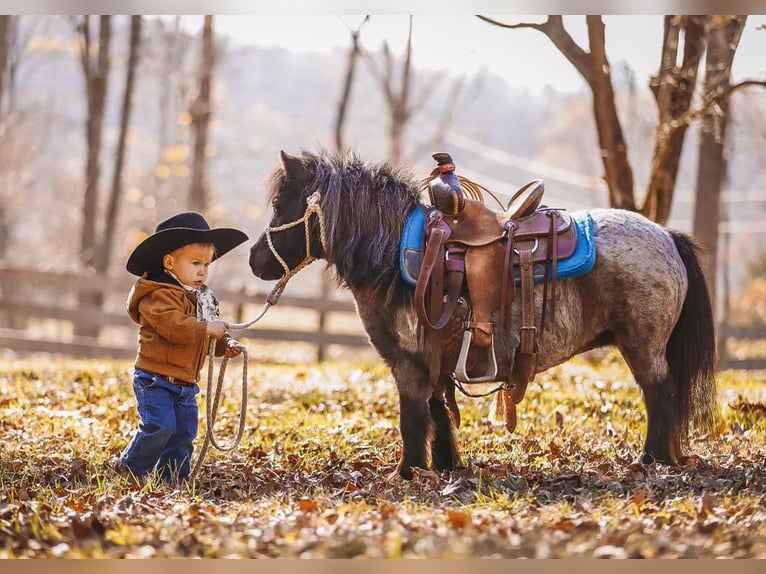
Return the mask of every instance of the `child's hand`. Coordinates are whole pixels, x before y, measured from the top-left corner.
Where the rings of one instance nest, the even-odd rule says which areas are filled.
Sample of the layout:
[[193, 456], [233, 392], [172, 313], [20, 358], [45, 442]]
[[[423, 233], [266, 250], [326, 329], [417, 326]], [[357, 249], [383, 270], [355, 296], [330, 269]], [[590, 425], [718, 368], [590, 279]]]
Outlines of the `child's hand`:
[[233, 339], [230, 339], [227, 344], [225, 352], [225, 356], [228, 358], [232, 358], [237, 356], [242, 353], [243, 348], [241, 344], [237, 341]]
[[213, 321], [207, 322], [207, 328], [206, 333], [207, 335], [216, 339], [220, 339], [224, 337], [228, 328], [228, 323], [219, 320], [217, 321]]

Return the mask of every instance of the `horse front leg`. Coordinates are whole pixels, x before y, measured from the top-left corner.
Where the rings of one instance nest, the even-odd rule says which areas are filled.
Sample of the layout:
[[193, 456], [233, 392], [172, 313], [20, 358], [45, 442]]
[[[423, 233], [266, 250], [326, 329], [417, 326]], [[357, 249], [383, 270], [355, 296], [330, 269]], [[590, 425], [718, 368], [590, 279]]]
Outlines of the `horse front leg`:
[[432, 463], [435, 470], [450, 470], [462, 466], [459, 444], [456, 433], [460, 422], [460, 413], [455, 398], [455, 388], [454, 383], [448, 375], [441, 375], [438, 383], [429, 402], [430, 415], [434, 426], [433, 437], [431, 443], [431, 449]]
[[400, 404], [400, 432], [402, 440], [402, 452], [397, 469], [398, 476], [410, 481], [413, 477], [412, 467], [416, 467], [426, 469], [430, 467], [431, 459], [429, 447], [433, 430], [429, 405], [429, 398], [431, 394], [430, 384], [424, 370], [407, 361], [403, 361], [393, 368], [392, 372], [398, 388]]

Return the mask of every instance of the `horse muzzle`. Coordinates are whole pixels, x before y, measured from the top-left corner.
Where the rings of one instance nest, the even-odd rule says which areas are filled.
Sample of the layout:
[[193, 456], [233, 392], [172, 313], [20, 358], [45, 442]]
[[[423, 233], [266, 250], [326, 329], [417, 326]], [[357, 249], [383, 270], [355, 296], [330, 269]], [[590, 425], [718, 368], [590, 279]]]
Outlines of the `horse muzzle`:
[[284, 270], [271, 252], [265, 240], [261, 237], [252, 247], [250, 251], [249, 261], [249, 265], [253, 274], [260, 279], [268, 281], [272, 281], [280, 279], [284, 274]]

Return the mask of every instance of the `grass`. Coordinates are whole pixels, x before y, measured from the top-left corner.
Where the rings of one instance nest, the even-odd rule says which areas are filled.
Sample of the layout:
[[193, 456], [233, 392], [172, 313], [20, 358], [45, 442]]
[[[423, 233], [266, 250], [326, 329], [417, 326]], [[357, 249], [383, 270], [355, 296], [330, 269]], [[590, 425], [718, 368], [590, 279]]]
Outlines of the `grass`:
[[[721, 372], [718, 382], [724, 423], [714, 436], [692, 435], [692, 462], [681, 468], [632, 464], [642, 445], [645, 419], [639, 391], [617, 354], [578, 358], [538, 376], [519, 407], [519, 424], [514, 435], [488, 421], [491, 398], [459, 398], [463, 420], [460, 430], [465, 468], [446, 473], [418, 472], [412, 482], [388, 479], [399, 456], [398, 399], [392, 377], [382, 364], [279, 364], [251, 360], [245, 433], [241, 446], [228, 454], [210, 449], [196, 483], [172, 488], [151, 479], [140, 488], [113, 474], [108, 463], [127, 443], [137, 423], [128, 362], [67, 360], [41, 356], [24, 359], [0, 358], [0, 558], [238, 557], [404, 558], [518, 557], [766, 557], [766, 372]], [[231, 361], [215, 432], [220, 442], [227, 444], [238, 428], [241, 362]], [[205, 429], [201, 422], [197, 453]], [[204, 388], [199, 403], [204, 417]]]

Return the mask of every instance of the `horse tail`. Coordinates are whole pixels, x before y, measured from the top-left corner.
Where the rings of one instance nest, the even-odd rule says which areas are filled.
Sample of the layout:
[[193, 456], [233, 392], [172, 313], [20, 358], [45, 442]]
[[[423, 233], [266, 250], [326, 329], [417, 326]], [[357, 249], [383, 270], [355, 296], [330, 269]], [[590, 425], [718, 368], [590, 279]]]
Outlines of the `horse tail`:
[[677, 395], [675, 419], [677, 435], [683, 444], [687, 439], [690, 424], [704, 431], [710, 431], [714, 429], [719, 419], [716, 382], [717, 360], [716, 356], [715, 325], [711, 301], [704, 273], [699, 258], [701, 248], [691, 237], [683, 233], [671, 231], [671, 235], [686, 269], [688, 282], [687, 292], [679, 318], [671, 334], [666, 349], [666, 356]]

